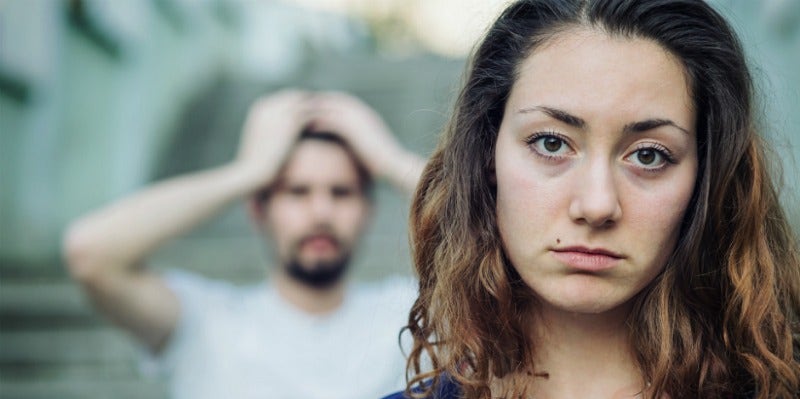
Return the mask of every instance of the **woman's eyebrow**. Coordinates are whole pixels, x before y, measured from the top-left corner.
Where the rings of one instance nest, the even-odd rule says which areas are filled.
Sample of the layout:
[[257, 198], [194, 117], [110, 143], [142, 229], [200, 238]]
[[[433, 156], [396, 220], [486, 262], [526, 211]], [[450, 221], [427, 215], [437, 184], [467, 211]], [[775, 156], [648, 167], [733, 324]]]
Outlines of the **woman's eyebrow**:
[[678, 125], [672, 121], [668, 119], [649, 119], [647, 120], [641, 121], [628, 124], [623, 128], [623, 133], [637, 133], [642, 132], [653, 129], [663, 126], [670, 126], [674, 127], [690, 136], [692, 134], [686, 129]]
[[535, 106], [533, 107], [520, 109], [518, 112], [524, 114], [539, 111], [544, 113], [555, 119], [556, 119], [568, 125], [584, 130], [587, 124], [584, 120], [565, 111], [545, 106]]
[[[543, 113], [568, 125], [584, 130], [588, 126], [585, 120], [569, 113], [563, 110], [545, 106], [535, 106], [533, 107], [519, 109], [518, 113], [524, 114], [538, 111]], [[689, 135], [691, 134], [688, 130], [678, 125], [670, 119], [654, 118], [627, 124], [623, 127], [623, 132], [627, 134], [632, 133], [638, 133], [664, 126], [672, 126]]]

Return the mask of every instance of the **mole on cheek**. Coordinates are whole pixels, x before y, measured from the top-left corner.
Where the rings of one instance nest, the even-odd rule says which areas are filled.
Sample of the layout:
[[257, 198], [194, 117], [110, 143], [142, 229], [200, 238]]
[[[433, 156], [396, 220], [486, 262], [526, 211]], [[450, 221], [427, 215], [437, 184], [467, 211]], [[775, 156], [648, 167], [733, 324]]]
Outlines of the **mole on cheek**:
[[557, 238], [556, 242], [558, 243], [556, 244], [560, 244], [561, 240]]

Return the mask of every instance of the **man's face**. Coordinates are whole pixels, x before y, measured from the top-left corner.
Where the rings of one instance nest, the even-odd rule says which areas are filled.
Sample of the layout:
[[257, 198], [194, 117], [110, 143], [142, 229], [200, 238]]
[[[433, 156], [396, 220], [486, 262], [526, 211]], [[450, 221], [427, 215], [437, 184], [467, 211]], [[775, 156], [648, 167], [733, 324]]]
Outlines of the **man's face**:
[[261, 223], [274, 239], [274, 247], [279, 262], [288, 274], [310, 285], [325, 286], [337, 281], [342, 274], [352, 251], [364, 228], [370, 213], [370, 203], [363, 191], [353, 159], [340, 144], [314, 139], [307, 139], [299, 142], [287, 162], [269, 198], [264, 202]]

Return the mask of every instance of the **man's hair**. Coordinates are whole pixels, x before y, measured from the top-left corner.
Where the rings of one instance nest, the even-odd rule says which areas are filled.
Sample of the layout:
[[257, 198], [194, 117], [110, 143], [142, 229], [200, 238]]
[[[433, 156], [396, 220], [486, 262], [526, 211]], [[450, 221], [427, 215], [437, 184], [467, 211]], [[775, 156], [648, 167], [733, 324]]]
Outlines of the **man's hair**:
[[[550, 39], [573, 29], [593, 29], [615, 37], [652, 40], [681, 62], [686, 74], [697, 118], [695, 127], [699, 161], [696, 185], [679, 232], [679, 240], [663, 272], [635, 297], [629, 321], [631, 342], [639, 367], [650, 387], [643, 393], [648, 397], [729, 397], [750, 391], [758, 399], [795, 397], [800, 389], [800, 369], [798, 343], [800, 300], [800, 260], [796, 240], [782, 210], [764, 153], [764, 143], [757, 133], [752, 101], [752, 82], [739, 40], [727, 22], [707, 4], [698, 0], [527, 0], [514, 2], [500, 15], [472, 56], [453, 114], [421, 179], [411, 209], [411, 235], [414, 264], [419, 278], [419, 296], [410, 312], [408, 329], [415, 340], [408, 364], [409, 390], [429, 378], [435, 379], [426, 392], [434, 391], [440, 376], [447, 375], [460, 385], [465, 398], [490, 398], [489, 381], [534, 369], [529, 315], [536, 302], [505, 254], [496, 221], [496, 188], [491, 179], [497, 135], [509, 93], [519, 73], [519, 64]], [[428, 355], [434, 369], [424, 374], [419, 366]], [[517, 380], [510, 397], [516, 397], [524, 391], [523, 382]]]
[[[295, 147], [304, 141], [309, 140], [316, 140], [334, 144], [340, 146], [346, 153], [352, 162], [357, 174], [362, 195], [372, 202], [373, 197], [374, 185], [373, 177], [360, 157], [355, 152], [352, 148], [349, 143], [336, 133], [320, 131], [314, 131], [306, 128], [300, 134], [296, 142]], [[279, 185], [284, 171], [282, 167], [278, 174], [278, 177], [272, 185], [265, 187], [256, 193], [256, 200], [260, 203], [268, 201], [277, 183]], [[290, 152], [289, 157], [293, 156]]]

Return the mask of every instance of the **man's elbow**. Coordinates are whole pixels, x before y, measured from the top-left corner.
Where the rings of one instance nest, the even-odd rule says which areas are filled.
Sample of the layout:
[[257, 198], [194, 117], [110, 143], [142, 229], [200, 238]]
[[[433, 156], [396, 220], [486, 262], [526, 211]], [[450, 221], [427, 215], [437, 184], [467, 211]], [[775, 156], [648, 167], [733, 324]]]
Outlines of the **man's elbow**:
[[82, 228], [80, 222], [74, 222], [68, 226], [62, 238], [62, 256], [66, 266], [67, 270], [72, 278], [83, 285], [91, 286], [99, 282], [104, 272], [102, 265], [102, 250], [96, 240]]

